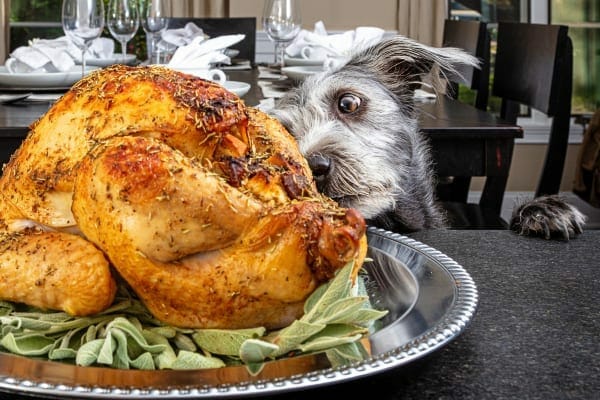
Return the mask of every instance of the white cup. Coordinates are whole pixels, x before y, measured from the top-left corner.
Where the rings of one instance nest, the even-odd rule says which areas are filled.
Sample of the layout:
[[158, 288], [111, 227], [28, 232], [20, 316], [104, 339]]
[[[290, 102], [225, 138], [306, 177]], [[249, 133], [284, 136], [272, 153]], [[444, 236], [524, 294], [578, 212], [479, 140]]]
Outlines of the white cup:
[[305, 46], [301, 48], [300, 54], [303, 59], [318, 60], [324, 60], [328, 54], [328, 50], [321, 46]]
[[175, 70], [199, 77], [203, 79], [210, 80], [222, 84], [227, 81], [227, 76], [222, 70], [214, 68], [215, 69], [205, 68], [174, 68]]
[[5, 62], [5, 66], [7, 69], [9, 73], [24, 73], [33, 72], [32, 69], [25, 64], [14, 58], [8, 58]]

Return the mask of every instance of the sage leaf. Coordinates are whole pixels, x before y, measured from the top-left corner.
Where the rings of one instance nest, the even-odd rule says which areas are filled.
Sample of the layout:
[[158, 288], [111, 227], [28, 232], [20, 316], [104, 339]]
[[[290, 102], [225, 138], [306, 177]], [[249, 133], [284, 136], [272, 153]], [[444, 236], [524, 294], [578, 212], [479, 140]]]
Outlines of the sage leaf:
[[322, 315], [315, 317], [316, 322], [323, 324], [336, 323], [343, 321], [350, 321], [352, 320], [351, 316], [359, 310], [365, 305], [367, 299], [363, 297], [349, 297], [337, 300], [324, 309]]
[[152, 356], [149, 352], [144, 352], [138, 357], [130, 361], [130, 367], [141, 370], [156, 370], [154, 360]]
[[46, 355], [54, 345], [54, 340], [42, 334], [36, 333], [32, 333], [17, 337], [11, 333], [7, 333], [0, 341], [0, 345], [12, 352], [19, 355], [28, 356], [39, 356]]
[[192, 335], [194, 342], [201, 348], [211, 353], [216, 354], [233, 356], [237, 356], [240, 352], [240, 348], [244, 342], [249, 339], [261, 337], [265, 334], [266, 329], [262, 327], [257, 328], [233, 330], [211, 329], [204, 329], [195, 331]]
[[123, 366], [120, 368], [129, 369], [131, 358], [134, 358], [141, 354], [134, 354], [130, 359], [129, 352], [130, 352], [127, 334], [123, 330], [116, 328], [111, 329], [111, 333], [116, 342], [116, 347], [114, 353], [114, 357], [113, 366]]
[[155, 332], [147, 330], [143, 331], [144, 336], [150, 344], [163, 345], [164, 349], [159, 353], [154, 355], [155, 364], [158, 369], [170, 369], [172, 365], [175, 361], [177, 356], [174, 350], [169, 343], [167, 338]]
[[197, 351], [197, 347], [193, 340], [188, 336], [181, 333], [177, 333], [173, 338], [173, 342], [177, 349], [186, 351], [193, 352]]
[[314, 322], [315, 319], [320, 317], [325, 309], [332, 303], [338, 300], [349, 296], [350, 295], [352, 283], [350, 278], [354, 267], [354, 262], [349, 262], [342, 269], [338, 270], [336, 274], [332, 280], [326, 284], [326, 291], [315, 294], [314, 291], [309, 298], [314, 295], [318, 297], [318, 300], [313, 299], [309, 299], [309, 302], [314, 305], [300, 318], [304, 321], [309, 322]]
[[97, 362], [103, 364], [112, 365], [113, 361], [113, 354], [115, 350], [116, 344], [116, 340], [112, 337], [112, 333], [113, 332], [109, 331], [98, 354]]
[[3, 316], [8, 315], [14, 311], [14, 306], [12, 303], [5, 301], [0, 301], [0, 316]]
[[312, 337], [304, 343], [299, 346], [299, 349], [304, 352], [313, 352], [337, 346], [358, 340], [364, 336], [367, 331], [364, 327], [344, 324], [332, 324], [327, 326], [316, 335]]
[[366, 359], [369, 355], [361, 341], [356, 341], [354, 342], [340, 345], [327, 350], [326, 351], [326, 355], [333, 368], [346, 365]]
[[158, 327], [152, 327], [147, 329], [149, 330], [167, 338], [173, 338], [177, 335], [177, 331], [175, 328], [167, 326], [162, 326]]
[[248, 339], [244, 341], [240, 347], [239, 355], [241, 360], [245, 363], [260, 363], [267, 359], [270, 355], [275, 353], [279, 348], [278, 346], [272, 343], [257, 339]]
[[77, 352], [76, 350], [69, 348], [54, 348], [48, 352], [48, 359], [53, 360], [73, 359], [76, 358]]
[[201, 355], [201, 354], [184, 350], [180, 350], [175, 361], [172, 363], [171, 368], [175, 370], [196, 369], [217, 368], [221, 368], [227, 365], [220, 359], [215, 357], [209, 357]]
[[43, 331], [48, 330], [52, 327], [52, 323], [35, 319], [18, 316], [12, 316], [10, 317], [0, 317], [0, 322], [3, 324], [10, 325], [20, 330], [24, 330], [27, 329], [37, 331]]
[[309, 341], [299, 346], [302, 352], [314, 352], [329, 349], [329, 348], [353, 342], [362, 338], [363, 335], [359, 333], [352, 336], [345, 336], [341, 337], [333, 336], [323, 336]]
[[250, 364], [246, 364], [246, 367], [251, 376], [257, 376], [262, 370], [265, 364], [263, 363], [248, 363]]
[[337, 323], [346, 324], [353, 324], [365, 326], [370, 326], [373, 322], [382, 318], [389, 313], [387, 310], [378, 310], [370, 308], [361, 308], [355, 312], [346, 316], [346, 318], [341, 318], [336, 321]]
[[77, 352], [75, 361], [77, 365], [84, 366], [89, 366], [96, 363], [99, 354], [101, 350], [104, 345], [105, 339], [96, 339], [88, 342], [82, 345]]
[[309, 338], [315, 335], [326, 327], [326, 324], [311, 323], [300, 320], [296, 320], [289, 326], [281, 330], [277, 336], [270, 340], [279, 347], [274, 356], [279, 356], [299, 348], [300, 344]]

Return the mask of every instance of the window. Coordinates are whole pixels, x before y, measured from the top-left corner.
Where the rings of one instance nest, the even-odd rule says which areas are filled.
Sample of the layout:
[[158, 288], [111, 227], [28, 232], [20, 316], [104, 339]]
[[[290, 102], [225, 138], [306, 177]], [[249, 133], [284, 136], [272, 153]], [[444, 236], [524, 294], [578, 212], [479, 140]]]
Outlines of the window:
[[494, 23], [498, 21], [529, 21], [537, 23], [548, 23], [561, 24], [569, 26], [569, 35], [573, 41], [574, 53], [574, 66], [573, 99], [572, 109], [574, 114], [591, 113], [600, 106], [600, 2], [596, 0], [506, 0], [502, 1], [492, 0], [487, 1], [471, 0], [456, 1], [452, 0], [450, 4], [450, 16], [456, 18], [473, 18], [480, 19], [489, 23], [493, 41], [496, 27]]
[[574, 55], [574, 73], [572, 113], [577, 114], [591, 112], [600, 106], [600, 0], [550, 0], [550, 22], [569, 26], [569, 35], [573, 41]]
[[16, 0], [12, 0], [10, 4], [10, 49], [11, 51], [20, 46], [25, 44], [30, 40], [34, 38], [52, 38], [64, 35], [61, 24], [61, 0], [36, 0], [30, 1]]
[[[62, 0], [11, 0], [10, 5], [10, 37], [9, 52], [20, 46], [26, 45], [29, 40], [36, 38], [56, 38], [64, 35], [61, 22], [61, 16]], [[128, 43], [128, 53], [137, 53], [138, 59], [142, 60], [146, 58], [146, 40], [144, 31], [140, 28], [138, 33], [133, 40]], [[108, 37], [112, 37], [106, 28], [101, 36]], [[104, 0], [106, 8], [109, 0]]]

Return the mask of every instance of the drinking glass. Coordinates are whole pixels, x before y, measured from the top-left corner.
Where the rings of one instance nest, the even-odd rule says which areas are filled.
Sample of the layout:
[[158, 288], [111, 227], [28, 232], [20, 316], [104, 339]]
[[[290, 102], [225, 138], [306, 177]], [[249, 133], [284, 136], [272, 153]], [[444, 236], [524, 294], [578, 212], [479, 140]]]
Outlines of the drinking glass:
[[162, 32], [166, 30], [168, 25], [168, 18], [166, 17], [169, 5], [167, 0], [141, 0], [139, 12], [143, 29], [146, 33], [148, 40], [148, 55], [149, 63], [152, 64], [157, 63], [160, 58], [160, 50], [157, 45], [161, 38]]
[[111, 34], [121, 45], [123, 63], [125, 63], [126, 56], [127, 44], [135, 35], [139, 27], [139, 23], [138, 10], [136, 0], [110, 0], [107, 13], [107, 25]]
[[105, 22], [104, 13], [104, 4], [103, 0], [63, 0], [62, 7], [62, 27], [67, 37], [81, 50], [82, 56], [82, 78], [85, 74], [86, 64], [86, 53], [92, 41], [100, 36], [104, 27]]
[[300, 0], [266, 0], [264, 4], [262, 19], [263, 28], [271, 40], [275, 41], [275, 64], [280, 68], [284, 66], [284, 54], [286, 45], [297, 36], [301, 28]]

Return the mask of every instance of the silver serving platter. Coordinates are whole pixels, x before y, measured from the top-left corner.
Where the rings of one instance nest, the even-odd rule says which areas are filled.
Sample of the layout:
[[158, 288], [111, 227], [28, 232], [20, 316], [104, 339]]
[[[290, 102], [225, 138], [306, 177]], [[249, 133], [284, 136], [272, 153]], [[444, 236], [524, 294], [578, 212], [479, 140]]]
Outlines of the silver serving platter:
[[465, 269], [447, 256], [428, 246], [401, 235], [371, 227], [368, 230], [369, 250], [368, 257], [374, 261], [365, 263], [367, 289], [374, 307], [389, 311], [378, 330], [369, 336], [366, 344], [372, 356], [360, 362], [333, 368], [324, 353], [306, 355], [268, 362], [257, 376], [253, 376], [245, 366], [186, 371], [163, 370], [159, 371], [139, 371], [94, 367], [80, 367], [64, 363], [38, 360], [0, 352], [0, 392], [39, 397], [103, 399], [165, 399], [228, 398], [275, 394], [333, 384], [338, 384], [384, 372], [411, 362], [439, 349], [461, 334], [469, 324], [476, 310], [478, 297], [476, 285]]

